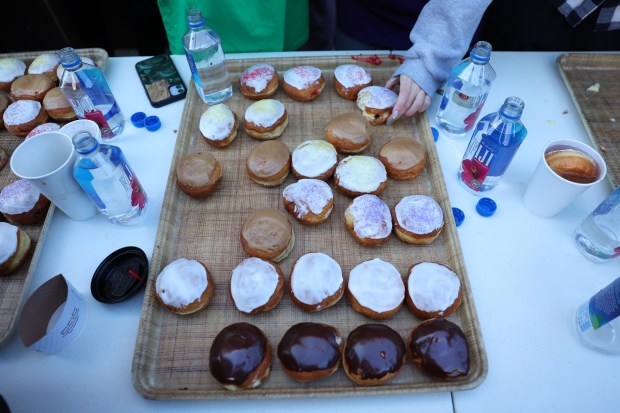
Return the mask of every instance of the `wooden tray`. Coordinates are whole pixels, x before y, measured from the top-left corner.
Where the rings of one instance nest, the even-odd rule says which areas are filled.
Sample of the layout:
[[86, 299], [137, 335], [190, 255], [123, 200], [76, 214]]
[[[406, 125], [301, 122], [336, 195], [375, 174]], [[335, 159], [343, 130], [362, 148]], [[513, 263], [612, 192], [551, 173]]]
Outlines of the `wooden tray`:
[[[274, 356], [270, 378], [258, 389], [240, 392], [228, 392], [211, 377], [208, 364], [210, 346], [215, 335], [226, 325], [242, 321], [255, 324], [265, 332], [274, 350], [283, 334], [291, 325], [306, 321], [324, 322], [336, 326], [345, 338], [354, 327], [373, 321], [355, 312], [345, 297], [335, 306], [318, 313], [308, 314], [297, 308], [287, 294], [275, 309], [259, 315], [246, 315], [236, 310], [227, 293], [232, 269], [246, 257], [238, 239], [245, 217], [259, 208], [270, 207], [284, 211], [281, 200], [282, 189], [295, 181], [291, 174], [282, 186], [274, 188], [259, 187], [248, 178], [245, 171], [245, 158], [260, 141], [253, 140], [240, 128], [239, 135], [230, 147], [221, 149], [211, 148], [202, 138], [198, 129], [198, 118], [206, 108], [191, 85], [184, 109], [169, 177], [146, 289], [132, 370], [135, 388], [146, 398], [185, 399], [337, 396], [460, 390], [473, 388], [483, 381], [487, 372], [487, 361], [477, 316], [442, 173], [426, 116], [403, 120], [390, 127], [384, 125], [373, 127], [372, 144], [363, 154], [377, 155], [382, 144], [395, 137], [408, 136], [423, 142], [428, 152], [428, 162], [424, 172], [413, 181], [390, 181], [381, 197], [392, 207], [404, 196], [419, 193], [432, 195], [442, 206], [446, 222], [442, 235], [429, 246], [415, 246], [403, 243], [394, 236], [381, 247], [362, 247], [349, 235], [344, 225], [344, 210], [352, 200], [334, 190], [335, 205], [329, 220], [317, 226], [304, 227], [291, 218], [296, 236], [296, 243], [290, 255], [280, 264], [287, 278], [292, 265], [298, 257], [309, 252], [325, 252], [340, 262], [345, 278], [354, 266], [377, 256], [391, 263], [404, 275], [413, 263], [429, 259], [447, 264], [461, 274], [464, 290], [462, 306], [451, 318], [463, 328], [470, 344], [471, 370], [467, 377], [453, 381], [433, 379], [413, 367], [409, 355], [400, 375], [386, 385], [365, 389], [351, 382], [341, 369], [331, 377], [314, 382], [301, 384], [287, 378]], [[336, 94], [332, 81], [334, 68], [340, 64], [355, 62], [349, 57], [313, 57], [309, 58], [263, 59], [281, 72], [296, 65], [307, 64], [322, 68], [326, 81], [324, 92], [313, 102], [295, 102], [280, 89], [275, 97], [283, 102], [289, 113], [289, 126], [280, 138], [292, 150], [306, 139], [324, 139], [324, 128], [332, 117], [343, 112], [358, 110], [354, 102], [345, 100]], [[214, 297], [207, 309], [189, 316], [179, 316], [161, 308], [154, 295], [156, 277], [164, 266], [178, 257], [196, 258], [204, 262], [213, 274], [216, 286]], [[174, 171], [177, 160], [195, 150], [210, 151], [223, 164], [223, 183], [212, 196], [203, 200], [191, 199], [176, 187]], [[228, 62], [234, 88], [234, 95], [227, 103], [241, 119], [252, 101], [243, 97], [238, 88], [238, 78], [244, 69], [260, 61], [252, 60], [233, 60]], [[420, 321], [404, 306], [395, 317], [385, 322], [406, 339], [412, 328]], [[369, 67], [376, 84], [383, 84], [397, 67], [397, 62], [382, 55], [383, 64]]]
[[[29, 259], [29, 263], [22, 265], [18, 271], [6, 277], [0, 277], [0, 343], [8, 337], [16, 322], [18, 314], [25, 299], [24, 294], [35, 269], [51, 218], [55, 209], [52, 204], [44, 222], [34, 225], [21, 226], [30, 236], [33, 242], [33, 253]], [[9, 134], [3, 127], [0, 131], [0, 147], [4, 149], [10, 157], [14, 150], [24, 139], [18, 138]], [[100, 49], [77, 49], [78, 54], [92, 58], [99, 67], [103, 67], [108, 57], [107, 51]], [[45, 53], [55, 53], [55, 51], [42, 51], [38, 52], [30, 52], [6, 54], [0, 54], [0, 58], [11, 57], [22, 59], [28, 65], [39, 55]], [[12, 172], [8, 163], [0, 172], [0, 189], [18, 179]]]
[[[607, 176], [614, 188], [620, 185], [620, 107], [618, 103], [620, 99], [620, 54], [563, 54], [558, 59], [558, 66], [580, 116], [595, 147], [606, 161], [608, 170]], [[598, 91], [596, 91], [596, 84], [598, 84]]]

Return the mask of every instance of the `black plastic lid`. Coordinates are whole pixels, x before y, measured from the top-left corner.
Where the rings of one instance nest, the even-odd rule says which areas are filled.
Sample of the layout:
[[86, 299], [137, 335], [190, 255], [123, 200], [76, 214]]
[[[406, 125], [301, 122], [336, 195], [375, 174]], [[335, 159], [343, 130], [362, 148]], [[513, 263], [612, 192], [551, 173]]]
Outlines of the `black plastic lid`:
[[120, 302], [129, 298], [136, 294], [144, 285], [148, 276], [148, 260], [145, 254], [140, 248], [131, 246], [122, 248], [114, 252], [104, 259], [95, 271], [91, 283], [91, 292], [94, 298], [99, 302], [112, 304]]

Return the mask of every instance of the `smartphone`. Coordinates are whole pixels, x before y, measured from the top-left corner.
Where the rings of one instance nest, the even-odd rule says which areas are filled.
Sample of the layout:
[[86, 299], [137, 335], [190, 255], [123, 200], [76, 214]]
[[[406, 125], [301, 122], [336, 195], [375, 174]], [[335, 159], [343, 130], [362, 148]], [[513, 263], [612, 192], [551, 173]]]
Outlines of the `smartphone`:
[[185, 98], [187, 90], [174, 64], [169, 55], [160, 55], [138, 62], [135, 66], [144, 89], [150, 102], [153, 107], [160, 107], [165, 105]]

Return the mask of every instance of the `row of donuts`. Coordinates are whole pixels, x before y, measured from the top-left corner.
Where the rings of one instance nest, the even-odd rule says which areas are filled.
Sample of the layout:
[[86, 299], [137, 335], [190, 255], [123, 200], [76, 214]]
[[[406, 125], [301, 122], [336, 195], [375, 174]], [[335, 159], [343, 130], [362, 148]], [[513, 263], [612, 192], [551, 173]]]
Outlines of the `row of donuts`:
[[[287, 283], [283, 272], [277, 263], [254, 256], [245, 259], [232, 270], [228, 291], [232, 302], [239, 311], [250, 315], [267, 311], [276, 307], [283, 296], [285, 288], [295, 305], [306, 312], [318, 312], [335, 305], [345, 293], [354, 310], [377, 321], [387, 319], [395, 315], [405, 302], [415, 316], [424, 319], [449, 316], [456, 311], [462, 300], [462, 288], [459, 276], [450, 267], [434, 262], [420, 262], [411, 266], [404, 281], [399, 271], [390, 263], [377, 258], [363, 262], [353, 267], [345, 281], [340, 264], [326, 253], [312, 252], [300, 256], [293, 265]], [[155, 287], [156, 297], [163, 307], [175, 313], [183, 315], [194, 313], [204, 308], [209, 304], [215, 289], [212, 274], [203, 262], [193, 259], [179, 258], [166, 265], [157, 278]]]
[[[328, 324], [309, 322], [295, 324], [286, 331], [277, 345], [276, 356], [282, 369], [289, 378], [301, 382], [309, 382], [327, 377], [335, 373], [341, 364], [346, 375], [358, 385], [373, 386], [385, 383], [397, 376], [404, 365], [407, 352], [411, 355], [412, 365], [431, 376], [446, 379], [454, 379], [468, 374], [470, 362], [468, 342], [465, 335], [458, 325], [446, 319], [435, 318], [423, 321], [414, 327], [408, 336], [407, 346], [398, 332], [383, 324], [363, 324], [352, 330], [344, 341], [337, 327]], [[272, 361], [272, 350], [269, 340], [262, 330], [246, 321], [225, 326], [215, 337], [209, 352], [209, 370], [214, 379], [228, 390], [239, 390], [257, 388], [269, 377]]]

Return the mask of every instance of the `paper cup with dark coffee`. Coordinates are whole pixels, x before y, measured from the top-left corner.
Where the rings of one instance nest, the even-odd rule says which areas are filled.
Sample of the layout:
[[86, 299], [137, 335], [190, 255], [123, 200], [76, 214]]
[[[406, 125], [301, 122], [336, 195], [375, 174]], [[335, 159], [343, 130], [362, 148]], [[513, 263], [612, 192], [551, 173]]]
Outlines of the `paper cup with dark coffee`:
[[555, 216], [560, 212], [582, 193], [605, 178], [607, 171], [605, 162], [598, 152], [589, 146], [579, 141], [567, 139], [551, 141], [543, 149], [541, 158], [524, 194], [523, 203], [530, 212], [538, 216], [548, 218]]

